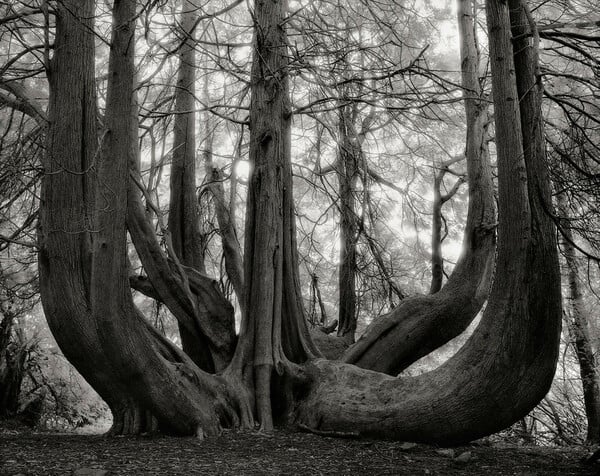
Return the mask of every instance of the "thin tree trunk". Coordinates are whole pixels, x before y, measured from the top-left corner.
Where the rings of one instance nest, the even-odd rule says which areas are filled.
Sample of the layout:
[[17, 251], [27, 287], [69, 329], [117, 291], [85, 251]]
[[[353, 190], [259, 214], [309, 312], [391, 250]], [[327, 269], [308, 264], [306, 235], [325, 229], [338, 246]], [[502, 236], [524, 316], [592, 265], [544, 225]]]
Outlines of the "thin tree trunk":
[[[213, 163], [213, 150], [214, 132], [210, 113], [207, 113], [204, 119], [204, 140], [205, 144], [203, 152], [205, 169], [209, 189], [212, 195], [223, 249], [223, 255], [227, 274], [239, 303], [243, 306], [243, 262], [241, 249], [236, 232], [234, 217], [231, 200], [229, 204], [225, 201], [224, 179], [222, 172]], [[208, 88], [208, 75], [204, 79], [203, 93], [205, 102], [210, 104], [210, 96]], [[233, 188], [236, 178], [232, 172], [231, 185]], [[230, 200], [236, 195], [232, 194]]]
[[198, 8], [192, 0], [181, 0], [182, 6], [180, 20], [181, 28], [179, 32], [183, 39], [179, 51], [179, 61], [178, 76], [175, 97], [175, 110], [173, 156], [170, 178], [170, 198], [168, 226], [172, 237], [175, 252], [184, 265], [203, 271], [203, 259], [200, 247], [196, 192], [195, 99], [195, 76], [196, 66], [194, 33], [192, 33]]
[[357, 139], [353, 124], [352, 105], [345, 104], [340, 108], [338, 157], [336, 169], [339, 185], [340, 235], [340, 258], [338, 282], [339, 292], [338, 335], [349, 343], [354, 343], [358, 316], [356, 289], [357, 253], [358, 235], [358, 219], [356, 211], [356, 189], [358, 181], [360, 148], [356, 143]]
[[460, 176], [452, 188], [448, 193], [442, 194], [441, 188], [443, 183], [444, 176], [448, 172], [450, 164], [455, 161], [454, 159], [446, 163], [442, 164], [439, 170], [436, 170], [434, 177], [434, 193], [432, 209], [432, 245], [431, 257], [432, 275], [429, 293], [434, 294], [440, 290], [443, 284], [444, 272], [444, 262], [442, 250], [442, 245], [444, 238], [442, 231], [444, 223], [442, 208], [444, 204], [456, 194], [464, 180]]
[[[180, 33], [183, 39], [179, 51], [179, 63], [178, 76], [175, 94], [175, 110], [173, 152], [170, 176], [170, 194], [168, 226], [174, 253], [183, 264], [199, 271], [204, 271], [204, 262], [201, 245], [196, 193], [195, 107], [195, 72], [196, 68], [194, 28], [197, 7], [191, 0], [181, 0]], [[191, 329], [187, 326], [179, 325], [179, 331], [184, 351], [202, 368], [208, 371], [215, 371], [215, 366], [206, 337], [197, 329]]]
[[[577, 254], [573, 242], [573, 235], [568, 226], [561, 229], [564, 236], [561, 244], [565, 261], [566, 269], [568, 290], [567, 294], [568, 310], [567, 315], [569, 319], [568, 326], [580, 368], [580, 374], [582, 385], [587, 424], [587, 442], [596, 444], [600, 442], [600, 376], [598, 370], [598, 364], [592, 344], [588, 314], [581, 290], [581, 282]], [[560, 194], [558, 200], [559, 211], [563, 217], [568, 217], [568, 212], [564, 197]]]

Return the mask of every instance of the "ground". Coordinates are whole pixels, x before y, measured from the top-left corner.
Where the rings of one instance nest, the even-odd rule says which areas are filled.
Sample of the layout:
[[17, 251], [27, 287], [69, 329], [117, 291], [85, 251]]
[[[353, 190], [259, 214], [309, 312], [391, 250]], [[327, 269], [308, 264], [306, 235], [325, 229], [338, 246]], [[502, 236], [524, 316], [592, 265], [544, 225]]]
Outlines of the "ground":
[[69, 474], [95, 476], [109, 475], [187, 475], [196, 474], [219, 475], [370, 475], [495, 475], [542, 476], [562, 475], [596, 475], [600, 466], [583, 465], [582, 460], [590, 451], [583, 447], [551, 448], [482, 444], [447, 449], [387, 441], [329, 438], [300, 432], [278, 431], [269, 436], [256, 432], [226, 432], [220, 437], [201, 441], [197, 439], [150, 436], [131, 438], [107, 438], [100, 435], [84, 435], [31, 432], [5, 428], [0, 430], [0, 475], [62, 475]]

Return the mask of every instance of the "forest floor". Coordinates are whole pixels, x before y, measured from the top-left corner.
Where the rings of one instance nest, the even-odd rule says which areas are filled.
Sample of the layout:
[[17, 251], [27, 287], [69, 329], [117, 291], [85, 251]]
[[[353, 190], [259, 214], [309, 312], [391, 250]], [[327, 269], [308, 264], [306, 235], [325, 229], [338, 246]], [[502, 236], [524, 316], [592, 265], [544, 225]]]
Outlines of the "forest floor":
[[550, 476], [557, 475], [600, 475], [600, 465], [586, 465], [582, 461], [590, 453], [585, 447], [532, 447], [491, 444], [478, 444], [445, 449], [430, 446], [384, 441], [327, 438], [306, 433], [277, 431], [270, 436], [255, 432], [226, 432], [223, 436], [202, 441], [194, 438], [174, 438], [158, 436], [115, 438], [107, 438], [100, 435], [89, 435], [24, 431], [20, 429], [8, 429], [0, 427], [0, 475], [72, 475], [87, 476], [120, 475], [326, 475], [486, 475]]

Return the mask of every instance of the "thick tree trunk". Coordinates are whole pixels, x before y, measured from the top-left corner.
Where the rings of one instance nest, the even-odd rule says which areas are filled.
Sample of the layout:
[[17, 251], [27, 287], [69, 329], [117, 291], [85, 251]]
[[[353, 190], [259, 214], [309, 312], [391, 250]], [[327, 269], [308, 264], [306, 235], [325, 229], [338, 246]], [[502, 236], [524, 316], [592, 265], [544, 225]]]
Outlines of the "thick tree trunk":
[[44, 176], [42, 183], [38, 237], [40, 249], [39, 256], [40, 291], [45, 314], [50, 328], [65, 356], [113, 409], [119, 406], [128, 406], [130, 401], [125, 391], [112, 377], [105, 352], [99, 344], [96, 326], [89, 311], [91, 247], [93, 216], [93, 165], [97, 147], [97, 132], [95, 94], [93, 20], [94, 14], [94, 2], [69, 0], [57, 5], [55, 51], [49, 69], [50, 94], [48, 120], [47, 153], [43, 160]]
[[390, 313], [373, 321], [359, 340], [345, 352], [343, 360], [361, 367], [386, 373], [396, 375], [417, 360], [461, 333], [469, 325], [480, 310], [487, 296], [492, 273], [495, 245], [495, 201], [487, 145], [487, 132], [488, 116], [486, 102], [480, 87], [478, 74], [479, 56], [475, 40], [475, 28], [473, 8], [470, 0], [460, 0], [458, 17], [461, 39], [461, 65], [467, 128], [465, 156], [466, 154], [469, 197], [468, 215], [463, 240], [463, 252], [445, 286], [437, 293], [425, 296], [416, 296], [405, 299]]
[[[40, 212], [40, 283], [45, 313], [52, 331], [65, 355], [108, 403], [114, 415], [112, 432], [120, 434], [144, 431], [155, 427], [154, 416], [163, 430], [186, 434], [218, 434], [222, 422], [235, 427], [246, 404], [233, 395], [224, 379], [207, 375], [200, 371], [189, 358], [151, 328], [134, 308], [128, 288], [127, 276], [125, 219], [127, 206], [128, 162], [137, 159], [137, 123], [135, 119], [134, 74], [133, 68], [135, 1], [117, 0], [114, 6], [113, 30], [105, 120], [106, 129], [103, 135], [99, 160], [96, 153], [96, 115], [94, 89], [94, 43], [93, 30], [94, 2], [63, 2], [57, 11], [56, 51], [52, 60], [49, 134]], [[96, 163], [98, 191], [91, 187], [91, 165]], [[96, 214], [92, 215], [89, 205], [94, 192], [97, 198]], [[88, 232], [94, 230], [91, 247]]]
[[316, 383], [298, 409], [298, 422], [307, 428], [321, 432], [379, 435], [407, 440], [451, 444], [467, 441], [500, 430], [521, 418], [541, 400], [549, 388], [554, 374], [558, 354], [561, 319], [560, 281], [555, 233], [552, 220], [541, 208], [551, 205], [544, 153], [523, 154], [524, 131], [529, 131], [532, 125], [528, 123], [522, 129], [520, 117], [539, 117], [540, 108], [520, 113], [516, 83], [532, 80], [528, 72], [515, 68], [513, 61], [508, 4], [497, 0], [487, 0], [487, 13], [493, 85], [498, 156], [499, 208], [498, 247], [496, 274], [488, 303], [479, 326], [463, 348], [451, 359], [435, 371], [412, 378], [393, 378], [340, 363], [316, 361], [311, 371]]
[[[287, 41], [284, 23], [287, 6], [286, 1], [256, 0], [254, 12], [255, 30], [253, 63], [251, 76], [250, 135], [250, 160], [253, 165], [249, 186], [246, 221], [244, 260], [244, 278], [245, 292], [241, 332], [231, 371], [240, 375], [254, 392], [256, 413], [262, 429], [268, 431], [273, 427], [273, 409], [275, 405], [283, 406], [280, 411], [286, 413], [290, 396], [281, 378], [285, 369], [290, 372], [294, 364], [318, 354], [308, 332], [299, 284], [293, 205], [290, 142], [291, 111], [288, 93]], [[272, 387], [277, 389], [273, 400], [271, 392]]]

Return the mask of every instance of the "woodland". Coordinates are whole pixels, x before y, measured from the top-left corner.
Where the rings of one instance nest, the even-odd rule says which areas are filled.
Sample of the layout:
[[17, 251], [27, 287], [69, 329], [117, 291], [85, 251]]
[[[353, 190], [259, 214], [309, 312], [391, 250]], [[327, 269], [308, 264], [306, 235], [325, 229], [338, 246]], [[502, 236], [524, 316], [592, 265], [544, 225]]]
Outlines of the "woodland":
[[107, 436], [166, 435], [218, 440], [224, 433], [254, 431], [262, 438], [299, 430], [315, 437], [366, 438], [444, 446], [499, 440], [531, 445], [600, 445], [599, 290], [600, 18], [593, 0], [376, 0], [12, 0], [0, 4], [0, 418], [61, 431], [107, 419]]

